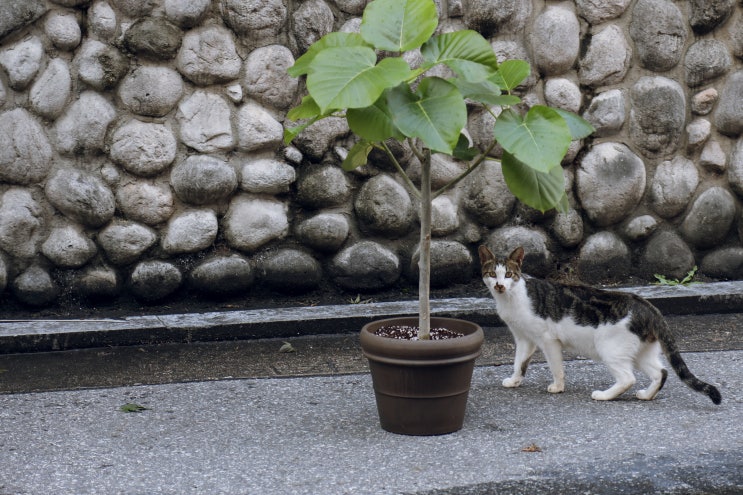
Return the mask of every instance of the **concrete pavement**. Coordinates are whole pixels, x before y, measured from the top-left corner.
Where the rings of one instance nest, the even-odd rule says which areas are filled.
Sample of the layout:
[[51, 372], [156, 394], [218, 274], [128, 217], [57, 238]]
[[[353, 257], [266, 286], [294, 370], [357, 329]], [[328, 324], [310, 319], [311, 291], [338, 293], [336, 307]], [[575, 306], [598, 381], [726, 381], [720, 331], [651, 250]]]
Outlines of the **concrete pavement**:
[[[718, 407], [671, 376], [655, 402], [637, 401], [631, 392], [611, 403], [592, 402], [590, 392], [612, 382], [603, 365], [579, 359], [566, 362], [567, 392], [555, 396], [546, 392], [550, 374], [544, 364], [534, 363], [521, 389], [503, 389], [499, 382], [511, 372], [512, 348], [510, 337], [483, 301], [482, 309], [471, 301], [451, 301], [438, 306], [437, 312], [488, 322], [485, 347], [475, 372], [464, 429], [442, 437], [404, 437], [379, 429], [371, 384], [355, 335], [359, 321], [410, 310], [403, 306], [368, 305], [319, 310], [317, 321], [297, 313], [291, 319], [280, 311], [268, 320], [238, 322], [240, 315], [177, 315], [159, 320], [156, 339], [140, 341], [147, 330], [134, 331], [130, 340], [117, 322], [67, 322], [58, 327], [37, 322], [28, 325], [0, 322], [0, 346], [19, 339], [27, 344], [0, 356], [0, 494], [19, 494], [399, 494], [581, 493], [612, 494], [743, 494], [743, 309], [740, 285], [715, 286], [704, 289], [655, 289], [653, 302], [667, 311], [692, 372], [720, 387], [724, 402]], [[318, 332], [296, 336], [296, 329], [323, 321], [356, 327], [353, 333]], [[278, 331], [278, 338], [233, 341], [228, 329], [248, 334], [265, 332], [261, 324]], [[138, 413], [125, 413], [119, 408], [128, 403], [147, 408]], [[56, 341], [66, 351], [38, 352]], [[100, 348], [92, 345], [109, 339], [119, 344]], [[278, 352], [286, 340], [297, 352]], [[647, 380], [639, 374], [638, 388]]]
[[[244, 494], [267, 495], [308, 494], [480, 494], [501, 493], [743, 494], [743, 351], [686, 353], [687, 362], [697, 375], [720, 385], [724, 403], [718, 407], [671, 376], [656, 401], [642, 402], [630, 396], [603, 404], [590, 399], [591, 389], [608, 386], [610, 377], [603, 367], [586, 360], [567, 362], [567, 392], [555, 396], [545, 392], [550, 375], [544, 364], [533, 365], [527, 382], [520, 389], [503, 389], [499, 382], [511, 372], [507, 366], [476, 367], [464, 428], [458, 433], [437, 437], [407, 437], [387, 433], [379, 429], [369, 374], [229, 380], [6, 395], [0, 396], [0, 494]], [[121, 412], [120, 407], [131, 402], [148, 408], [140, 413]]]

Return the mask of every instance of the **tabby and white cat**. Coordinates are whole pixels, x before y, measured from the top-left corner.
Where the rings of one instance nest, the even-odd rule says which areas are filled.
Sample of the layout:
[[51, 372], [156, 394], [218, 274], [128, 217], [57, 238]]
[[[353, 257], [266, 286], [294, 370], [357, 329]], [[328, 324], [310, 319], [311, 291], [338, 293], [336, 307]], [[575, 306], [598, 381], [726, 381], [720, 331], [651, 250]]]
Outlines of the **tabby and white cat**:
[[633, 294], [601, 290], [590, 286], [561, 284], [522, 275], [521, 269], [525, 250], [521, 247], [514, 250], [507, 259], [499, 261], [486, 246], [480, 246], [479, 251], [483, 279], [495, 300], [497, 312], [513, 334], [516, 346], [513, 376], [503, 380], [503, 387], [516, 387], [521, 384], [533, 353], [538, 348], [543, 352], [553, 376], [553, 382], [547, 387], [550, 393], [564, 392], [563, 348], [605, 363], [616, 382], [606, 390], [593, 392], [591, 398], [597, 400], [612, 400], [635, 385], [634, 368], [639, 369], [651, 379], [650, 385], [636, 394], [639, 399], [652, 400], [664, 385], [667, 375], [659, 358], [662, 349], [679, 378], [692, 389], [705, 394], [716, 404], [721, 404], [721, 395], [717, 388], [698, 379], [688, 368], [681, 356], [672, 334], [660, 312], [646, 300]]

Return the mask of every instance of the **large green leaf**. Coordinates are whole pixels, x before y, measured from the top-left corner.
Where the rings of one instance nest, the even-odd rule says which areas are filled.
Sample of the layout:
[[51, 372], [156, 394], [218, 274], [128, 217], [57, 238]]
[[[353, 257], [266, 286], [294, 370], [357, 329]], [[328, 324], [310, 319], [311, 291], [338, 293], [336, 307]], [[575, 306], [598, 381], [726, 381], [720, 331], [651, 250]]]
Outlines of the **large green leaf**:
[[394, 52], [403, 52], [420, 47], [434, 32], [438, 24], [438, 15], [433, 0], [374, 0], [365, 7], [360, 30], [362, 38], [378, 49]]
[[497, 85], [503, 90], [509, 92], [517, 87], [529, 76], [531, 69], [529, 63], [523, 60], [508, 60], [503, 62], [499, 65], [497, 74], [489, 78], [491, 82]]
[[504, 177], [509, 190], [523, 203], [542, 212], [555, 208], [561, 211], [566, 210], [566, 196], [564, 188], [564, 177], [562, 168], [558, 166], [554, 167], [548, 172], [540, 172], [525, 164], [506, 151], [503, 155], [501, 164]]
[[462, 128], [466, 125], [467, 115], [466, 105], [462, 96], [454, 85], [443, 79], [435, 77], [431, 77], [422, 79], [415, 93], [411, 92], [407, 85], [401, 85], [388, 92], [388, 105], [395, 124], [400, 131], [407, 136], [420, 138], [431, 150], [451, 154], [457, 144]]
[[564, 118], [570, 130], [571, 134], [573, 140], [578, 140], [587, 137], [596, 130], [588, 121], [587, 121], [581, 117], [571, 112], [557, 108], [553, 109]]
[[517, 105], [521, 100], [518, 96], [503, 94], [501, 88], [494, 83], [488, 80], [477, 82], [470, 82], [456, 77], [449, 81], [456, 85], [460, 92], [464, 97], [472, 100], [490, 105], [505, 106]]
[[287, 118], [292, 121], [296, 121], [315, 117], [320, 114], [320, 110], [317, 104], [311, 96], [309, 95], [304, 97], [299, 105], [291, 109], [287, 114]]
[[350, 171], [366, 164], [367, 163], [368, 155], [371, 151], [373, 147], [371, 143], [365, 140], [361, 140], [354, 145], [341, 165], [344, 171]]
[[489, 77], [494, 75], [498, 67], [497, 59], [489, 42], [475, 31], [468, 30], [454, 32], [438, 35], [431, 38], [422, 46], [421, 51], [425, 63], [431, 66], [438, 64], [445, 64], [467, 81], [475, 82], [482, 81]]
[[307, 87], [310, 94], [319, 106], [322, 113], [337, 109], [362, 108], [373, 104], [386, 88], [394, 87], [410, 76], [411, 72], [407, 62], [400, 58], [385, 58], [376, 65], [376, 54], [373, 49], [363, 46], [330, 48], [318, 53], [312, 63], [312, 68], [307, 78]]
[[372, 105], [367, 107], [355, 109], [349, 109], [346, 115], [349, 126], [354, 133], [366, 140], [374, 142], [380, 142], [390, 138], [394, 138], [402, 141], [405, 137], [395, 125], [388, 107], [387, 102], [386, 94], [384, 94]]
[[534, 169], [541, 172], [549, 172], [553, 167], [558, 166], [565, 155], [572, 139], [571, 133], [565, 120], [558, 112], [549, 107], [538, 105], [529, 109], [524, 119], [514, 109], [507, 109], [502, 112], [496, 121], [494, 128], [494, 135], [499, 144], [508, 152], [525, 164]]
[[319, 40], [311, 45], [307, 51], [300, 57], [295, 62], [293, 66], [287, 69], [287, 73], [294, 78], [308, 73], [311, 69], [311, 65], [317, 54], [326, 49], [338, 47], [368, 46], [359, 33], [353, 33], [333, 32], [324, 36]]

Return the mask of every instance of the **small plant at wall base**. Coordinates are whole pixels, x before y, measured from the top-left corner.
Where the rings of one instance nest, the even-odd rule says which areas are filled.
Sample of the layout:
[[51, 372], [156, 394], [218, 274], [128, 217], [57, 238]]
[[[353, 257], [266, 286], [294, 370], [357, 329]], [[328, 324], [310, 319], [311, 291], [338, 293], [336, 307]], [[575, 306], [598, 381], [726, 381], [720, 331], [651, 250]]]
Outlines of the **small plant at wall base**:
[[[566, 210], [568, 206], [561, 163], [572, 140], [583, 139], [594, 130], [586, 121], [571, 112], [536, 104], [522, 114], [515, 106], [522, 101], [513, 92], [531, 72], [528, 62], [520, 60], [498, 62], [489, 42], [475, 31], [467, 30], [434, 35], [438, 24], [437, 12], [433, 0], [373, 0], [365, 9], [359, 33], [330, 33], [313, 44], [287, 72], [294, 77], [306, 76], [307, 95], [286, 117], [302, 124], [285, 128], [285, 143], [289, 143], [306, 127], [328, 116], [343, 116], [359, 139], [341, 165], [346, 171], [364, 165], [373, 148], [381, 149], [387, 154], [409, 188], [420, 200], [419, 339], [430, 339], [429, 290], [430, 284], [431, 201], [455, 185], [479, 166], [498, 143], [503, 149], [501, 164], [506, 183], [515, 196], [524, 203], [543, 212], [550, 209]], [[467, 102], [480, 104], [496, 117], [493, 142], [486, 151], [473, 148], [462, 131], [467, 124]], [[468, 163], [467, 169], [458, 177], [437, 191], [431, 191], [431, 153], [443, 153]], [[409, 148], [421, 163], [420, 189], [415, 186], [387, 145], [388, 140], [396, 140]], [[423, 62], [419, 67], [411, 67], [403, 56], [405, 52], [419, 49]], [[453, 77], [427, 76], [428, 71], [442, 64], [451, 69]]]

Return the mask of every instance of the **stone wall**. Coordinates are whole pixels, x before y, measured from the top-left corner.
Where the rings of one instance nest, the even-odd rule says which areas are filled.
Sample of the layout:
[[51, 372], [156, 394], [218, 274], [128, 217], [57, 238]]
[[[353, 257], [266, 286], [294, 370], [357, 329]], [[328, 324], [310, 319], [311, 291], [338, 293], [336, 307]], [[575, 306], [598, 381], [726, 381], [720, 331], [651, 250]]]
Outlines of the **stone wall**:
[[[310, 44], [330, 30], [357, 30], [365, 0], [4, 0], [0, 5], [0, 293], [34, 306], [52, 305], [63, 292], [76, 298], [115, 298], [125, 293], [153, 302], [187, 290], [219, 295], [274, 290], [303, 293], [328, 283], [357, 294], [410, 283], [416, 277], [417, 206], [383, 156], [373, 156], [371, 165], [346, 175], [338, 166], [354, 139], [343, 121], [331, 118], [307, 129], [290, 148], [282, 145], [282, 121], [302, 93], [302, 85], [284, 72]], [[535, 69], [521, 92], [526, 104], [545, 102], [583, 114], [598, 129], [594, 137], [573, 145], [564, 164], [571, 206], [568, 214], [541, 214], [519, 204], [506, 189], [498, 161], [489, 162], [434, 205], [433, 284], [439, 287], [478, 278], [473, 252], [483, 242], [502, 253], [520, 243], [529, 250], [528, 270], [540, 276], [567, 269], [589, 282], [624, 281], [633, 275], [650, 281], [653, 273], [682, 278], [694, 265], [711, 278], [743, 278], [743, 255], [740, 204], [743, 186], [743, 8], [732, 0], [638, 0], [576, 1], [440, 0], [441, 30], [473, 28], [490, 38], [499, 57], [528, 58]], [[473, 107], [468, 128], [474, 143], [485, 148], [491, 138], [489, 113]], [[438, 156], [433, 177], [438, 184], [462, 170], [463, 164]], [[399, 154], [415, 176], [415, 159]]]

